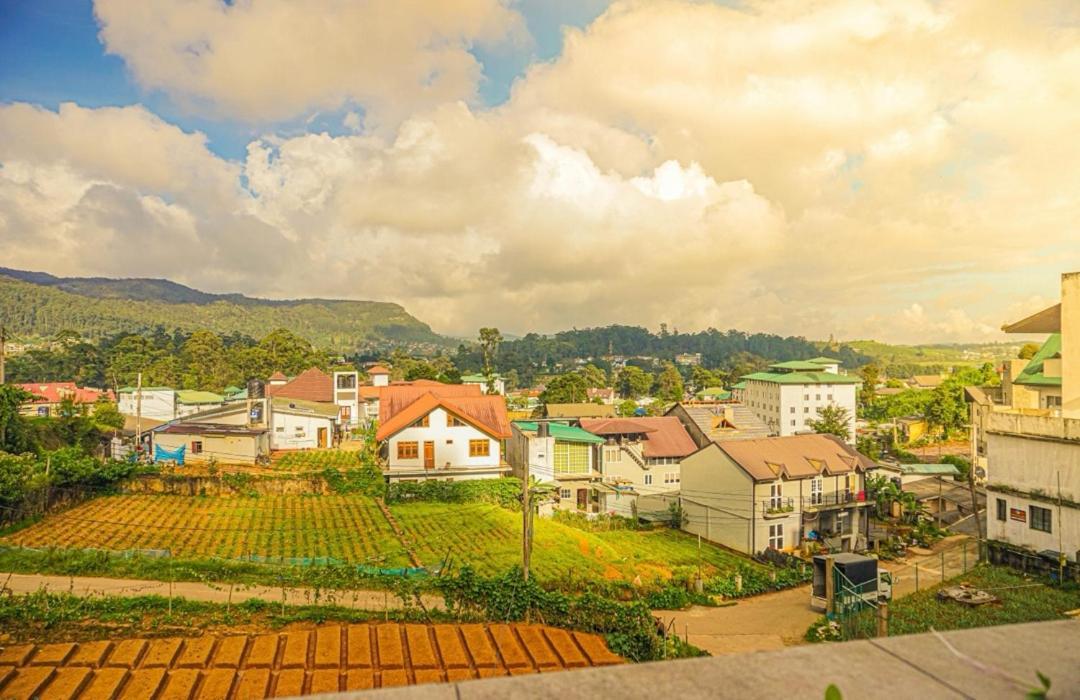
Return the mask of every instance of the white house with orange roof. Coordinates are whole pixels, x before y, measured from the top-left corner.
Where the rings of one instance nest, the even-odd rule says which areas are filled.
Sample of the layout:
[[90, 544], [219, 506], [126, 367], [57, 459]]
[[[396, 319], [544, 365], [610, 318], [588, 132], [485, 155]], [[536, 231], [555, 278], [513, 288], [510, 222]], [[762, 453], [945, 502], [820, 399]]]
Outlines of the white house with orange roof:
[[376, 436], [387, 464], [386, 475], [390, 481], [453, 480], [496, 478], [507, 475], [511, 469], [503, 458], [503, 443], [512, 436], [504, 399], [499, 396], [484, 396], [477, 385], [450, 385], [427, 381], [381, 387], [379, 425]]

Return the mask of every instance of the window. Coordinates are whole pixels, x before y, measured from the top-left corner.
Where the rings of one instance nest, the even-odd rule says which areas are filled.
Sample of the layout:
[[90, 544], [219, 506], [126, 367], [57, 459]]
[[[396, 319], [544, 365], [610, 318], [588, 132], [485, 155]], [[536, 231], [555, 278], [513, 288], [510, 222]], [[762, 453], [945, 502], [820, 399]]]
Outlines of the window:
[[644, 477], [644, 485], [648, 485], [647, 486], [652, 484], [652, 475], [650, 474], [645, 474]]
[[778, 550], [783, 549], [784, 545], [783, 524], [769, 525], [769, 547]]
[[356, 389], [357, 376], [353, 374], [340, 374], [336, 378], [337, 389]]
[[1052, 532], [1051, 519], [1051, 510], [1033, 505], [1029, 507], [1030, 513], [1030, 528], [1036, 530], [1048, 533]]
[[617, 446], [605, 446], [603, 457], [605, 463], [612, 462], [617, 462], [621, 461], [621, 449]]
[[582, 443], [556, 442], [554, 448], [554, 471], [561, 474], [574, 473], [587, 473], [589, 469], [589, 445]]
[[804, 414], [808, 414], [809, 412], [809, 407], [804, 407]]
[[346, 405], [341, 407], [341, 412], [340, 416], [341, 420], [345, 421], [349, 421], [351, 418], [351, 406]]
[[412, 424], [410, 427], [420, 427], [425, 428], [430, 427], [430, 414], [423, 417]]
[[834, 401], [833, 400], [833, 396], [832, 394], [828, 394], [827, 396], [827, 400], [830, 402]]
[[796, 412], [796, 408], [793, 406], [791, 407], [790, 408], [790, 413], [794, 413]]
[[486, 439], [469, 440], [469, 457], [486, 457], [490, 455], [490, 441]]
[[415, 441], [405, 441], [397, 443], [397, 459], [416, 459], [419, 455], [419, 443]]
[[810, 395], [808, 394], [804, 394], [804, 399], [805, 401], [809, 401], [810, 397]]
[[796, 420], [792, 419], [791, 421], [791, 425], [794, 426], [796, 425]]
[[462, 427], [466, 426], [466, 423], [455, 416], [450, 415], [448, 418], [447, 423], [448, 427]]
[[285, 427], [283, 426], [277, 426], [275, 429], [276, 432], [283, 432], [285, 431]]
[[822, 497], [823, 483], [821, 477], [813, 477], [810, 482], [810, 496], [811, 504], [816, 505], [820, 505], [822, 502]]
[[1006, 500], [1001, 498], [996, 498], [996, 516], [997, 520], [1001, 521], [1005, 521], [1007, 518], [1007, 505]]
[[203, 452], [203, 441], [191, 441], [191, 454], [199, 454]]
[[560, 499], [569, 499], [572, 497], [571, 490], [565, 488], [560, 490]]
[[815, 396], [815, 400], [818, 401], [822, 400], [821, 399], [821, 394], [816, 394]]
[[680, 474], [677, 472], [666, 472], [664, 475], [664, 484], [675, 484], [680, 483]]
[[777, 482], [770, 485], [770, 508], [780, 508], [782, 505], [783, 495], [782, 491], [783, 487], [781, 482]]

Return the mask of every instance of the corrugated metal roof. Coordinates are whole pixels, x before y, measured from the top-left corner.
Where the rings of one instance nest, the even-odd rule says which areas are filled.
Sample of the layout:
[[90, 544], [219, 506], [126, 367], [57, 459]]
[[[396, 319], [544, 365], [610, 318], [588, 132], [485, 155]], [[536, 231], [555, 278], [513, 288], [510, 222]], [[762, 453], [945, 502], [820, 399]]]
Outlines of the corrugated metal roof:
[[797, 371], [784, 373], [774, 372], [758, 372], [745, 375], [740, 379], [752, 381], [758, 381], [785, 384], [811, 385], [818, 384], [862, 384], [861, 379], [852, 376], [836, 374], [822, 371], [808, 372]]
[[[547, 423], [550, 433], [557, 441], [576, 442], [599, 444], [603, 443], [604, 439], [581, 428], [560, 423], [550, 422]], [[538, 423], [534, 421], [513, 421], [514, 426], [523, 432], [536, 432], [538, 428]]]
[[1061, 349], [1061, 333], [1052, 333], [1013, 382], [1016, 384], [1042, 386], [1061, 386], [1062, 377], [1047, 377], [1044, 373], [1045, 360], [1060, 357]]
[[679, 419], [673, 416], [663, 416], [613, 420], [581, 419], [581, 425], [585, 430], [597, 434], [641, 434], [643, 443], [642, 452], [646, 458], [673, 457], [684, 457], [696, 451], [697, 446]]
[[222, 395], [207, 391], [191, 390], [176, 390], [176, 398], [179, 403], [188, 404], [200, 404], [221, 403], [225, 401]]
[[820, 474], [831, 475], [849, 473], [874, 467], [874, 462], [834, 436], [821, 434], [809, 434], [751, 440], [727, 441], [715, 444], [754, 479], [760, 481], [772, 481], [782, 475], [790, 479], [809, 478]]

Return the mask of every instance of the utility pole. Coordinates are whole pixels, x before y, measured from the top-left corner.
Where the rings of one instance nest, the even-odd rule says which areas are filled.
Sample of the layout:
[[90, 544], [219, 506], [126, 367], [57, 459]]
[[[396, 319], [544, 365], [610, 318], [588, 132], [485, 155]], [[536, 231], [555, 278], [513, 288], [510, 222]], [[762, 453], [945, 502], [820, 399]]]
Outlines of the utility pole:
[[6, 380], [5, 367], [6, 337], [6, 327], [0, 324], [0, 385], [4, 384]]
[[523, 580], [528, 581], [531, 555], [531, 508], [529, 488], [529, 463], [526, 457], [524, 469], [522, 492], [523, 520], [522, 547], [523, 575]]
[[141, 427], [142, 386], [142, 374], [140, 371], [137, 375], [136, 400], [136, 457], [141, 459], [142, 434]]
[[978, 455], [978, 439], [979, 433], [977, 419], [980, 414], [980, 407], [977, 401], [971, 401], [971, 458], [968, 477], [969, 487], [976, 530], [977, 556], [976, 561], [983, 561], [983, 550], [982, 546], [983, 534], [975, 484], [975, 471], [977, 467]]
[[1059, 536], [1059, 547], [1058, 551], [1059, 571], [1059, 577], [1058, 581], [1059, 585], [1064, 584], [1064, 569], [1066, 558], [1063, 548], [1063, 536], [1062, 532], [1063, 528], [1062, 513], [1062, 500], [1060, 480], [1060, 471], [1056, 471], [1057, 485], [1057, 529]]

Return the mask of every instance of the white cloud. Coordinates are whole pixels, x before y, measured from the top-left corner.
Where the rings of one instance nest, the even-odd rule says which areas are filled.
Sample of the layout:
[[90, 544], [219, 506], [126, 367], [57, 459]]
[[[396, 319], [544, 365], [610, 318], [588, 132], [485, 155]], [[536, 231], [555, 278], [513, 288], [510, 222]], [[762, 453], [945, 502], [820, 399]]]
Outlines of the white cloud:
[[[388, 13], [385, 26], [408, 28], [388, 55], [352, 48], [336, 34], [312, 46], [308, 5], [192, 2], [185, 13], [157, 0], [127, 14], [107, 1], [97, 5], [108, 47], [123, 55], [140, 81], [229, 114], [271, 116], [356, 102], [365, 111], [344, 117], [349, 135], [266, 136], [251, 142], [244, 162], [223, 161], [207, 150], [204, 138], [168, 125], [142, 108], [40, 110], [22, 104], [0, 107], [0, 255], [13, 264], [62, 272], [114, 273], [130, 261], [101, 252], [110, 245], [148, 251], [137, 271], [248, 293], [364, 297], [398, 301], [441, 331], [471, 335], [477, 326], [495, 324], [512, 333], [616, 322], [762, 330], [819, 337], [874, 337], [907, 342], [996, 338], [1016, 299], [1055, 295], [1059, 269], [1080, 268], [1075, 221], [1080, 220], [1080, 145], [1073, 132], [1080, 107], [1080, 23], [1061, 20], [1069, 3], [1026, 5], [949, 2], [750, 2], [743, 8], [668, 0], [617, 3], [585, 30], [569, 30], [562, 55], [528, 70], [505, 105], [485, 111], [470, 104], [477, 68], [454, 72], [438, 87], [417, 86], [415, 67], [433, 58], [394, 58], [431, 49], [451, 61], [474, 40], [494, 40], [516, 30], [513, 11], [478, 0], [458, 16], [440, 6], [423, 16], [414, 5], [332, 4], [340, 26], [353, 27], [362, 12]], [[288, 38], [275, 29], [295, 17]], [[294, 39], [306, 48], [278, 50]]]

